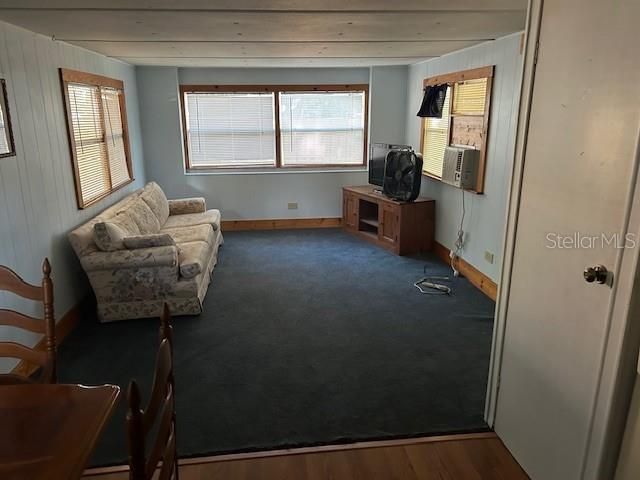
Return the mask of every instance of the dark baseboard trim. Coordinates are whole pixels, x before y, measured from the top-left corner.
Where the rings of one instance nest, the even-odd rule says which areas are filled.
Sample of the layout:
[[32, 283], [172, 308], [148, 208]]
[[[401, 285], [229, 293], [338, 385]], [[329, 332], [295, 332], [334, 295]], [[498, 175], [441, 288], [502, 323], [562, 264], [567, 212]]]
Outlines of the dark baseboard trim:
[[[56, 322], [56, 346], [60, 345], [63, 341], [77, 325], [83, 313], [95, 307], [95, 300], [93, 295], [88, 295], [74, 306]], [[36, 372], [39, 367], [31, 364], [25, 361], [20, 361], [14, 368], [11, 373], [23, 376], [30, 376]], [[33, 348], [39, 351], [44, 351], [46, 348], [46, 342], [43, 336]]]
[[248, 220], [223, 220], [221, 226], [223, 233], [226, 231], [266, 230], [291, 229], [318, 228], [336, 228], [342, 226], [342, 219], [338, 217], [328, 217], [324, 218], [307, 218], [285, 219], [270, 219]]
[[[475, 286], [491, 299], [496, 301], [497, 295], [497, 284], [484, 274], [468, 263], [463, 258], [458, 258], [455, 262], [455, 266], [459, 272]], [[451, 261], [450, 256], [450, 250], [438, 242], [434, 242], [433, 252], [445, 262], [449, 265]]]

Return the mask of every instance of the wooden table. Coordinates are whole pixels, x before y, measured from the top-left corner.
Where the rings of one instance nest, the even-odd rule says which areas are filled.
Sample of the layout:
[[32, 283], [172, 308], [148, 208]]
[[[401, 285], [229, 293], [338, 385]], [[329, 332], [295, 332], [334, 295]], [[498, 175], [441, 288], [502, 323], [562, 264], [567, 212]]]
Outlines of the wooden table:
[[86, 463], [115, 407], [120, 391], [119, 387], [111, 385], [88, 387], [80, 385], [38, 385], [0, 386], [0, 478], [4, 480], [21, 480], [58, 479], [71, 480], [80, 478], [85, 468]]

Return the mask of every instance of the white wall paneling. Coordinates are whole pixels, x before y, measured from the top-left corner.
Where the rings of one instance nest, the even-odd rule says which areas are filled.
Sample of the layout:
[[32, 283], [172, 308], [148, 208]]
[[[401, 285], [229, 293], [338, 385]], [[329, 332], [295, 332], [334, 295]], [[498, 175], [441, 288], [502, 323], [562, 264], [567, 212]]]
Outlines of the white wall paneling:
[[[499, 276], [504, 229], [506, 217], [508, 187], [513, 162], [519, 97], [519, 89], [522, 70], [522, 56], [520, 52], [521, 32], [497, 40], [488, 42], [435, 59], [409, 66], [406, 130], [406, 142], [420, 150], [420, 120], [416, 115], [422, 99], [422, 83], [425, 78], [441, 74], [491, 65], [495, 65], [492, 93], [484, 195], [465, 193], [466, 214], [464, 223], [465, 247], [461, 257], [496, 282]], [[436, 199], [436, 240], [449, 249], [453, 248], [460, 223], [463, 191], [423, 176], [422, 194]], [[494, 263], [490, 264], [483, 258], [486, 250], [494, 254]]]
[[[126, 194], [143, 185], [145, 179], [134, 67], [79, 48], [64, 44], [0, 21], [0, 79], [5, 77], [17, 155], [0, 159], [0, 264], [9, 266], [31, 283], [39, 283], [41, 279], [41, 262], [48, 256], [52, 264], [56, 315], [57, 320], [80, 300], [87, 290], [88, 283], [66, 237], [72, 228], [89, 219]], [[129, 129], [135, 182], [88, 209], [77, 210], [58, 67], [77, 69], [122, 79], [125, 84]], [[28, 314], [42, 314], [31, 302], [24, 302], [9, 294], [0, 294], [0, 305], [19, 309]], [[19, 333], [13, 329], [0, 327], [0, 335], [32, 345], [38, 338], [33, 335]], [[0, 363], [0, 370], [8, 369], [9, 363]]]

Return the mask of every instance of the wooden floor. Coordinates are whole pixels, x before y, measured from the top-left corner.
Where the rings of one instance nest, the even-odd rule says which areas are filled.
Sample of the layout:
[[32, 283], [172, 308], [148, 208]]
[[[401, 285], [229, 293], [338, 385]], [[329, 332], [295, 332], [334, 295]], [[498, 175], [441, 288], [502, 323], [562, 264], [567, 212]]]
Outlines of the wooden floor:
[[[190, 459], [181, 461], [180, 480], [254, 480], [325, 480], [361, 480], [395, 479], [420, 480], [524, 480], [528, 478], [495, 434], [470, 435], [443, 437], [439, 439], [416, 439], [412, 441], [384, 442], [337, 447], [323, 447], [282, 452]], [[128, 471], [105, 473], [82, 477], [86, 480], [128, 480]]]

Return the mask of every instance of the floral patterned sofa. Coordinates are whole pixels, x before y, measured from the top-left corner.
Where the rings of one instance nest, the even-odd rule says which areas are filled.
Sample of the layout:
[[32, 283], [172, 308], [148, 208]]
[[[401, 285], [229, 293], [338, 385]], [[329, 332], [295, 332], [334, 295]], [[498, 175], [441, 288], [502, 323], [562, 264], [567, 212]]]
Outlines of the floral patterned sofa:
[[173, 315], [190, 315], [202, 313], [202, 305], [217, 258], [218, 250], [223, 241], [220, 225], [221, 216], [219, 210], [207, 210], [203, 198], [168, 200], [158, 183], [152, 182], [104, 211], [98, 216], [70, 233], [68, 237], [88, 277], [97, 298], [99, 320], [103, 322], [158, 316], [164, 303], [168, 303]]

